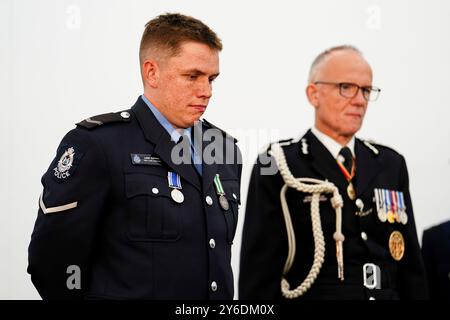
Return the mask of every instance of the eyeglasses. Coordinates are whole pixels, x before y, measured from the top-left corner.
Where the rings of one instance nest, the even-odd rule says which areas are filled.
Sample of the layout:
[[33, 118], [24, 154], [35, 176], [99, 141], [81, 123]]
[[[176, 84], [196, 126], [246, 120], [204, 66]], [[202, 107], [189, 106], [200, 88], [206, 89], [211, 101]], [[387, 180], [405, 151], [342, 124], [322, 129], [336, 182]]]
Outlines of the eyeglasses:
[[363, 96], [366, 101], [376, 101], [379, 96], [381, 89], [374, 87], [369, 86], [363, 87], [353, 83], [344, 83], [346, 82], [338, 83], [321, 81], [317, 81], [313, 83], [316, 84], [333, 85], [339, 87], [339, 91], [340, 95], [346, 98], [350, 99], [355, 97], [358, 93], [359, 89], [361, 89]]

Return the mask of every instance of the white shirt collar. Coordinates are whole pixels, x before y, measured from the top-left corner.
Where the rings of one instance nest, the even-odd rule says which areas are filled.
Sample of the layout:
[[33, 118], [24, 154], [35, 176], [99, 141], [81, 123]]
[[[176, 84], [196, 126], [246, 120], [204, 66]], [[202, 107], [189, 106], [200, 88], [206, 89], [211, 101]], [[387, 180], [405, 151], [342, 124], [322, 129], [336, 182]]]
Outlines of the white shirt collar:
[[[314, 126], [311, 129], [312, 132], [317, 138], [326, 148], [332, 155], [336, 160], [340, 151], [344, 146], [341, 145], [337, 142], [319, 130]], [[349, 142], [348, 141], [347, 147], [349, 147], [352, 153], [353, 157], [355, 157], [355, 137], [353, 136]]]

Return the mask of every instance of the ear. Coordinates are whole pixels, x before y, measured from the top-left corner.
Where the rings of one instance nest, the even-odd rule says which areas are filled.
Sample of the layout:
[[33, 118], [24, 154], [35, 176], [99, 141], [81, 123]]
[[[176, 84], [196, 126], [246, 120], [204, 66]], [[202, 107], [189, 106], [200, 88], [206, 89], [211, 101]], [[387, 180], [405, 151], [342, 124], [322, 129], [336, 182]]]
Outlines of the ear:
[[142, 75], [144, 84], [149, 86], [150, 87], [155, 88], [158, 86], [159, 74], [159, 67], [156, 61], [154, 60], [145, 60], [142, 66]]
[[318, 91], [316, 85], [310, 82], [306, 88], [306, 94], [309, 101], [311, 105], [315, 108], [317, 108], [318, 104]]

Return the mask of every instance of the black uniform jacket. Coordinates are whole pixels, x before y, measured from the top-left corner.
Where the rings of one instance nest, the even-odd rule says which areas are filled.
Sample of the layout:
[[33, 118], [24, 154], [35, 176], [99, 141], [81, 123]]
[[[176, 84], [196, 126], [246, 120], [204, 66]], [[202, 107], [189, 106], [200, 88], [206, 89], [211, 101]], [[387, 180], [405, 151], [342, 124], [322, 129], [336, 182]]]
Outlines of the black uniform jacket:
[[[35, 286], [42, 297], [48, 299], [96, 298], [117, 299], [233, 299], [233, 276], [231, 266], [231, 247], [237, 223], [240, 192], [241, 163], [223, 164], [224, 154], [216, 153], [216, 163], [203, 164], [203, 175], [199, 175], [192, 164], [174, 164], [171, 153], [175, 144], [140, 97], [130, 110], [93, 117], [80, 123], [62, 139], [54, 161], [42, 178], [43, 192], [37, 219], [29, 248], [29, 272]], [[184, 199], [172, 198], [173, 188], [169, 187], [168, 171], [179, 174]], [[230, 207], [226, 210], [219, 205], [218, 196], [213, 180], [218, 173]], [[241, 156], [233, 138], [221, 131], [225, 143], [216, 146], [224, 149], [225, 144], [232, 144], [233, 159]], [[204, 120], [201, 130], [218, 129]], [[202, 145], [214, 149], [214, 138]], [[81, 274], [81, 285], [77, 285], [77, 267]]]
[[[348, 184], [336, 161], [326, 148], [309, 130], [301, 140], [283, 146], [289, 168], [295, 177], [308, 177], [333, 182], [339, 189], [344, 201], [342, 212], [342, 229], [345, 239], [343, 244], [345, 281], [337, 279], [336, 245], [333, 236], [335, 229], [335, 211], [330, 204], [329, 195], [321, 198], [320, 205], [320, 214], [325, 240], [325, 260], [316, 281], [302, 298], [309, 299], [394, 299], [402, 298], [419, 299], [428, 297], [423, 264], [421, 257], [408, 187], [408, 174], [404, 158], [392, 149], [378, 145], [367, 145], [357, 138], [355, 142], [356, 166], [355, 186], [357, 198], [365, 205], [360, 211], [346, 193]], [[239, 299], [277, 299], [281, 297], [280, 283], [288, 249], [287, 234], [280, 201], [280, 191], [284, 183], [280, 174], [270, 175], [261, 175], [262, 161], [258, 161], [253, 170], [249, 187], [242, 241], [239, 284]], [[313, 263], [314, 247], [310, 213], [311, 197], [289, 187], [286, 196], [296, 237], [296, 255], [291, 269], [286, 277], [293, 290], [305, 279]], [[403, 191], [409, 220], [407, 224], [381, 222], [378, 218], [374, 198], [374, 188]], [[363, 267], [366, 263], [372, 263], [379, 267], [381, 275], [380, 288], [370, 289], [364, 286]], [[389, 240], [391, 233], [396, 230], [400, 231], [405, 241], [405, 252], [403, 258], [398, 262], [390, 255]]]
[[439, 225], [430, 228], [424, 231], [422, 239], [422, 253], [427, 273], [430, 295], [430, 299], [445, 300], [450, 300], [450, 220]]

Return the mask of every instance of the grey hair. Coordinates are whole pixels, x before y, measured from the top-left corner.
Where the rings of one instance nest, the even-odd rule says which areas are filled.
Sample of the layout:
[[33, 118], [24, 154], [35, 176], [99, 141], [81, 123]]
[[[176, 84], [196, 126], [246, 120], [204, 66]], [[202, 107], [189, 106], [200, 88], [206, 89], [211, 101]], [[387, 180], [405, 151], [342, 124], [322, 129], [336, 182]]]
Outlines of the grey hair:
[[331, 53], [339, 51], [351, 51], [355, 52], [361, 56], [363, 56], [362, 52], [356, 47], [351, 45], [338, 45], [340, 46], [336, 46], [329, 48], [322, 52], [316, 57], [311, 65], [308, 78], [308, 82], [312, 82], [314, 79], [315, 75], [316, 75], [320, 65]]

